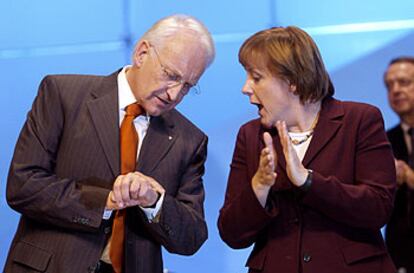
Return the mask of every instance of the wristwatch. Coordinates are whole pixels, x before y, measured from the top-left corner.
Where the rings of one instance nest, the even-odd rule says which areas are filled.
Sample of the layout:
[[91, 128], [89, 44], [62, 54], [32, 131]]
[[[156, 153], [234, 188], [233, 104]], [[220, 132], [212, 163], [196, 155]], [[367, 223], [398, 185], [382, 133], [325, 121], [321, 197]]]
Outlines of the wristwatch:
[[305, 184], [302, 184], [299, 188], [299, 189], [301, 192], [305, 192], [309, 191], [310, 187], [311, 187], [313, 175], [313, 170], [308, 169], [308, 174], [304, 183]]

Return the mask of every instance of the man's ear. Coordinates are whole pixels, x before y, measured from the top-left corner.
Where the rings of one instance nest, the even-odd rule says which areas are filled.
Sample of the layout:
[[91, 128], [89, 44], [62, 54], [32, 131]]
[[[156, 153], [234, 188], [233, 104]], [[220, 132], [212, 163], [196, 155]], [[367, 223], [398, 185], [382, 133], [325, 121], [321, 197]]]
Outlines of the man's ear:
[[133, 64], [139, 68], [140, 67], [141, 67], [145, 60], [149, 52], [150, 47], [151, 47], [148, 41], [146, 40], [141, 40], [135, 48], [133, 58]]

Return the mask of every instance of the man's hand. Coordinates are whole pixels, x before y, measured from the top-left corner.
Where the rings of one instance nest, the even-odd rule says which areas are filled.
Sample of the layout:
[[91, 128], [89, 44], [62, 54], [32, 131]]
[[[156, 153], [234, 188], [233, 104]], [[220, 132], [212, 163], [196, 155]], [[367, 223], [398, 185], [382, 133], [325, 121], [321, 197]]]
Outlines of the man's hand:
[[404, 181], [407, 185], [409, 189], [414, 190], [414, 171], [409, 165], [404, 162], [405, 164], [404, 169], [405, 173], [405, 177]]
[[397, 184], [400, 185], [404, 183], [406, 179], [406, 170], [408, 166], [405, 162], [401, 160], [395, 159], [394, 162], [395, 162], [396, 174], [397, 180]]
[[395, 159], [396, 174], [397, 178], [397, 184], [399, 185], [403, 185], [401, 184], [406, 183], [409, 188], [409, 189], [414, 190], [414, 170], [405, 162], [401, 160]]
[[160, 195], [164, 193], [165, 191], [161, 185], [154, 179], [139, 172], [135, 172], [133, 173], [129, 173], [125, 175], [121, 175], [117, 177], [113, 186], [113, 189], [110, 193], [107, 200], [107, 209], [115, 209], [115, 210], [138, 205], [144, 207], [150, 207], [154, 205], [158, 200]]

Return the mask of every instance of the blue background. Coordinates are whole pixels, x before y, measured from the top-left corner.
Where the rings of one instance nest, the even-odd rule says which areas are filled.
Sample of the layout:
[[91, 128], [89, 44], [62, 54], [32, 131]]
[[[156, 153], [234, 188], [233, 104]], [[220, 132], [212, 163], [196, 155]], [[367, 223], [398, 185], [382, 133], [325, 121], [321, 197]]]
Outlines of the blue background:
[[165, 267], [174, 273], [206, 272], [233, 273], [246, 272], [244, 264], [250, 250], [231, 250], [219, 238], [216, 223], [219, 209], [222, 205], [228, 172], [236, 134], [240, 125], [257, 116], [257, 109], [249, 104], [247, 98], [240, 93], [245, 74], [237, 59], [237, 52], [243, 40], [256, 31], [273, 26], [296, 25], [308, 31], [317, 42], [336, 88], [336, 98], [368, 102], [382, 109], [387, 129], [399, 121], [389, 108], [382, 80], [383, 73], [390, 59], [399, 55], [414, 55], [414, 0], [381, 1], [377, 0], [358, 1], [354, 0], [323, 1], [293, 0], [286, 1], [268, 0], [251, 1], [245, 0], [175, 1], [111, 0], [69, 0], [0, 0], [0, 142], [0, 218], [0, 269], [4, 263], [10, 242], [15, 231], [19, 215], [8, 207], [5, 200], [5, 191], [7, 172], [16, 140], [36, 92], [41, 78], [47, 74], [68, 73], [108, 74], [129, 62], [131, 46], [157, 19], [175, 13], [185, 13], [193, 15], [203, 21], [213, 34], [217, 51], [216, 60], [201, 80], [201, 95], [189, 94], [178, 108], [210, 136], [209, 153], [205, 178], [206, 197], [205, 208], [209, 229], [209, 239], [196, 255], [187, 257], [164, 253]]

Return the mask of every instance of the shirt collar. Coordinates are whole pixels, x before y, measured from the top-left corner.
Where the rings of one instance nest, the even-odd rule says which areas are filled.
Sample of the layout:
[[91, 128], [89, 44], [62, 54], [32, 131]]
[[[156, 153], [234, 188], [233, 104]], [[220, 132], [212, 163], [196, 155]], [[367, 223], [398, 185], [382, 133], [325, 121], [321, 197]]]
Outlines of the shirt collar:
[[126, 106], [135, 102], [136, 102], [136, 99], [130, 87], [126, 77], [126, 69], [130, 68], [131, 66], [129, 65], [124, 67], [118, 75], [118, 93], [119, 109], [124, 111]]
[[[134, 103], [137, 101], [127, 80], [126, 75], [126, 70], [132, 67], [131, 65], [128, 65], [123, 67], [123, 68], [118, 75], [117, 79], [118, 83], [118, 92], [119, 110], [125, 111], [126, 106], [130, 104]], [[150, 118], [148, 114], [145, 116], [148, 122]]]

